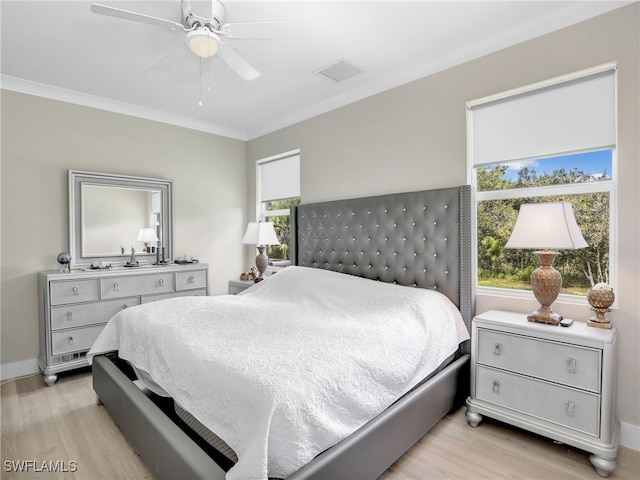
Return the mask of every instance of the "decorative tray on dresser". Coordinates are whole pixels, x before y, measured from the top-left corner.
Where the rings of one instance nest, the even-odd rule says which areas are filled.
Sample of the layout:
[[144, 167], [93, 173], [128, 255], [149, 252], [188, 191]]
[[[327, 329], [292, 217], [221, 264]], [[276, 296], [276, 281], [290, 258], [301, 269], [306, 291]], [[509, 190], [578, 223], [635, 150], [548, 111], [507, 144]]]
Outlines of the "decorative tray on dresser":
[[51, 386], [57, 381], [57, 373], [87, 366], [86, 354], [105, 325], [112, 316], [122, 309], [141, 304], [178, 296], [208, 295], [208, 266], [204, 264], [187, 264], [189, 265], [145, 266], [133, 268], [116, 267], [112, 269], [97, 269], [75, 270], [65, 274], [55, 270], [40, 272], [38, 276], [38, 287], [40, 326], [40, 352], [38, 360], [45, 384]]
[[470, 425], [476, 428], [484, 415], [592, 453], [589, 458], [599, 475], [606, 477], [616, 468], [619, 422], [616, 415], [616, 381], [617, 333], [615, 328], [609, 329], [592, 328], [581, 322], [575, 322], [569, 327], [528, 322], [526, 314], [493, 310], [475, 317], [472, 323], [471, 394], [467, 402], [467, 418]]

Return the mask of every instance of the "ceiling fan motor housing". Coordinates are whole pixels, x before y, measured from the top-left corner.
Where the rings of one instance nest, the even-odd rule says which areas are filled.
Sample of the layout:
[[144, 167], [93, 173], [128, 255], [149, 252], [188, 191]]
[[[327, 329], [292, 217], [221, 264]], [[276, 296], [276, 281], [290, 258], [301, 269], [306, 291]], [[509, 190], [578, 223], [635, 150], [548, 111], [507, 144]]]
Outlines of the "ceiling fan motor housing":
[[213, 32], [219, 32], [223, 24], [226, 13], [224, 5], [217, 0], [211, 0], [211, 10], [209, 18], [202, 17], [193, 12], [191, 0], [182, 0], [182, 17], [185, 24], [190, 29], [203, 27], [207, 28]]

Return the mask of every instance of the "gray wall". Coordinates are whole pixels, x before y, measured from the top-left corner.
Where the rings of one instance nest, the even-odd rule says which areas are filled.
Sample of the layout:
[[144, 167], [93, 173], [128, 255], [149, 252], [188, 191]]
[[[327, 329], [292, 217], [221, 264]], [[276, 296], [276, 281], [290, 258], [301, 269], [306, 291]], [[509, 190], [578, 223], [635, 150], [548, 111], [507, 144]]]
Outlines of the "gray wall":
[[1, 364], [6, 365], [35, 359], [38, 354], [38, 330], [36, 272], [59, 267], [55, 258], [60, 251], [68, 251], [67, 176], [69, 169], [163, 178], [173, 180], [174, 256], [191, 255], [210, 265], [209, 285], [212, 294], [227, 293], [227, 280], [237, 277], [244, 268], [242, 238], [246, 224], [247, 173], [246, 168], [246, 142], [217, 136], [160, 123], [2, 90], [1, 95], [2, 131], [1, 209], [2, 239], [1, 244], [2, 280]]
[[[249, 142], [247, 171], [251, 177], [248, 204], [251, 212], [255, 201], [255, 160], [297, 148], [301, 148], [301, 193], [303, 202], [433, 188], [467, 183], [465, 102], [474, 99], [608, 62], [619, 61], [619, 89], [618, 202], [619, 262], [618, 289], [619, 309], [610, 315], [620, 334], [618, 412], [620, 419], [630, 425], [640, 426], [639, 396], [640, 360], [637, 347], [640, 336], [640, 257], [639, 222], [640, 202], [639, 185], [640, 179], [638, 134], [640, 130], [639, 113], [639, 27], [640, 9], [639, 3], [419, 80], [253, 140]], [[486, 296], [478, 296], [476, 309], [479, 313], [495, 307], [528, 313], [535, 308], [535, 302]], [[556, 304], [556, 311], [585, 322], [592, 314], [586, 306]]]

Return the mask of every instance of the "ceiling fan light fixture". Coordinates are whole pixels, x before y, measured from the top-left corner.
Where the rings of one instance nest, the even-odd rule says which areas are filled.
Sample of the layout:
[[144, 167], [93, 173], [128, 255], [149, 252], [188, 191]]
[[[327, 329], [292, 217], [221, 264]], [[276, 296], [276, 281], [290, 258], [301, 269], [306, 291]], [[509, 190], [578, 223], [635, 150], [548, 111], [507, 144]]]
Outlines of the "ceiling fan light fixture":
[[187, 44], [193, 53], [202, 58], [209, 58], [216, 55], [220, 47], [220, 38], [214, 33], [205, 28], [201, 28], [187, 33], [186, 38]]

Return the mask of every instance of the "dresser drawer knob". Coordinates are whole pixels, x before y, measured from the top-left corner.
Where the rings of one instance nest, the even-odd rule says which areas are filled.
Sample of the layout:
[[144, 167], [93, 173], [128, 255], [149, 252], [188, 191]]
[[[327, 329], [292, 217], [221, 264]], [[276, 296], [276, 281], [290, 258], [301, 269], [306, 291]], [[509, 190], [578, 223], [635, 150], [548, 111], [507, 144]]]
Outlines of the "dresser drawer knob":
[[499, 393], [500, 383], [498, 380], [494, 380], [493, 383], [492, 391], [495, 393]]
[[577, 364], [576, 359], [572, 358], [569, 358], [567, 361], [567, 368], [569, 373], [576, 373], [577, 371]]
[[160, 286], [164, 286], [164, 279], [160, 278], [162, 279], [159, 279], [159, 284]]
[[194, 283], [195, 280], [193, 275], [191, 275], [190, 277], [189, 275], [188, 282], [189, 283]]
[[79, 288], [77, 287], [73, 287], [73, 295], [78, 296], [79, 294]]
[[128, 306], [127, 304], [123, 304], [122, 307], [123, 310], [129, 307]]
[[565, 408], [566, 414], [570, 416], [574, 416], [575, 414], [575, 402], [568, 400], [565, 403]]
[[74, 341], [73, 337], [71, 336], [70, 336], [67, 338], [68, 342], [69, 345], [73, 345]]
[[494, 355], [500, 355], [501, 353], [501, 345], [500, 343], [496, 343], [494, 346]]
[[70, 311], [68, 311], [66, 315], [68, 321], [72, 321], [73, 317], [73, 313]]
[[113, 286], [115, 291], [119, 291], [120, 289], [119, 285], [116, 281]]

